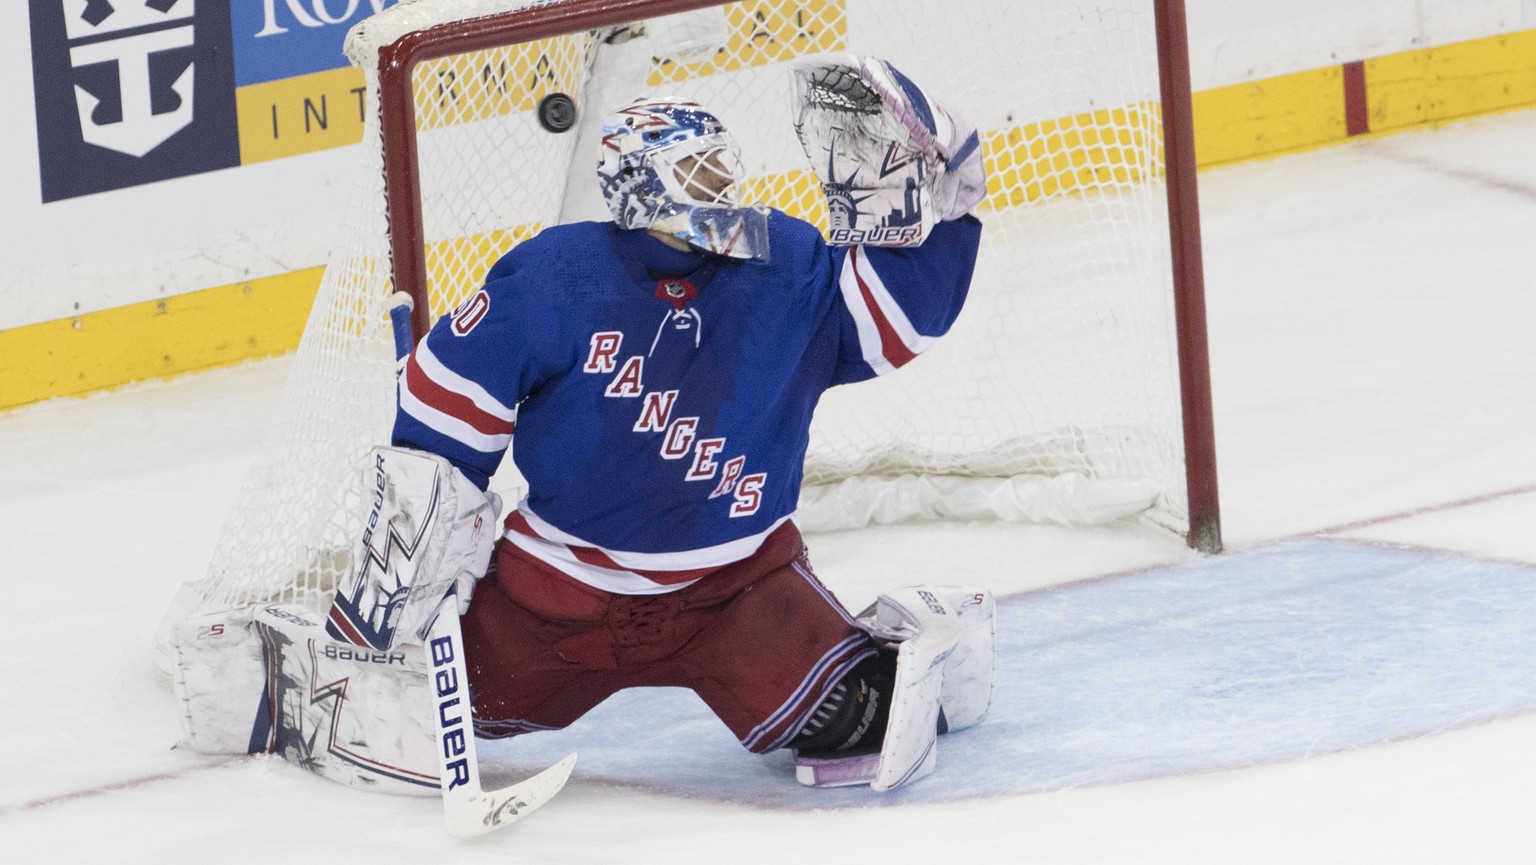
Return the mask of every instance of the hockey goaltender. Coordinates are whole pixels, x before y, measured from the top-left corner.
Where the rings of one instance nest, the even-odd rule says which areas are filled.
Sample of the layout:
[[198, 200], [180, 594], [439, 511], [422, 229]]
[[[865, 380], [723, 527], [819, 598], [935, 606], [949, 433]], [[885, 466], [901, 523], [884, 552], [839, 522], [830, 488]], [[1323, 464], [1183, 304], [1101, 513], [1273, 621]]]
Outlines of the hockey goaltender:
[[[621, 688], [690, 687], [753, 754], [792, 748], [801, 784], [895, 789], [935, 771], [938, 735], [978, 723], [991, 700], [994, 602], [985, 590], [920, 585], [889, 592], [854, 616], [815, 577], [794, 519], [812, 412], [824, 390], [894, 372], [948, 331], [967, 295], [982, 225], [969, 211], [986, 193], [976, 129], [881, 59], [834, 56], [794, 65], [795, 129], [826, 194], [832, 227], [826, 240], [810, 223], [736, 198], [742, 170], [736, 142], [708, 108], [679, 98], [645, 98], [615, 110], [604, 123], [596, 175], [613, 220], [553, 226], [511, 250], [489, 270], [483, 286], [431, 329], [402, 364], [393, 442], [368, 456], [374, 492], [347, 583], [324, 619], [296, 606], [264, 605], [189, 618], [174, 635], [177, 686], [190, 745], [208, 752], [271, 752], [350, 786], [467, 796], [466, 824], [502, 824], [535, 807], [563, 784], [570, 762], [508, 791], [480, 790], [473, 741], [564, 728]], [[504, 516], [488, 482], [513, 441], [529, 493]]]

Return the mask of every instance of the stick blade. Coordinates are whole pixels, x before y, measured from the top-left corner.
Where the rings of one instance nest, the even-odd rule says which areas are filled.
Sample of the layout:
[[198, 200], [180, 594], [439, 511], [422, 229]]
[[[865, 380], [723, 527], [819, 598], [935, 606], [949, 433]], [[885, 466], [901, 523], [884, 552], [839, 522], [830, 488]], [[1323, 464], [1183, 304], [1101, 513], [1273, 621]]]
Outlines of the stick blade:
[[454, 836], [464, 838], [475, 837], [509, 825], [529, 815], [553, 798], [565, 785], [574, 767], [577, 755], [572, 753], [554, 765], [523, 781], [497, 790], [470, 790], [462, 787], [444, 793], [444, 810], [447, 829]]

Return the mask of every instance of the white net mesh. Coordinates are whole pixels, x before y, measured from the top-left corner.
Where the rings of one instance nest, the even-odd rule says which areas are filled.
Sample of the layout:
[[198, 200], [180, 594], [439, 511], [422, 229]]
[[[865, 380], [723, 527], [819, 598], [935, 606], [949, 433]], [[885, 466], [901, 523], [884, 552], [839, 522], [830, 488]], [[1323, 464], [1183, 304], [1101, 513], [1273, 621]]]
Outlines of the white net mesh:
[[[478, 285], [490, 264], [514, 244], [564, 217], [603, 218], [593, 172], [597, 153], [587, 132], [554, 134], [539, 125], [536, 107], [551, 92], [571, 95], [585, 124], [639, 93], [691, 96], [717, 113], [739, 140], [751, 179], [748, 196], [825, 227], [825, 206], [789, 123], [787, 61], [828, 50], [887, 58], [934, 96], [971, 117], [983, 132], [990, 194], [978, 211], [987, 227], [971, 299], [950, 335], [895, 376], [827, 393], [814, 424], [807, 483], [918, 475], [970, 478], [1081, 478], [1086, 484], [1130, 482], [1145, 498], [1128, 508], [1180, 532], [1187, 524], [1153, 14], [1146, 0], [761, 0], [688, 15], [462, 54], [425, 62], [414, 73], [425, 248], [433, 317], [445, 313]], [[392, 351], [384, 304], [391, 291], [378, 124], [371, 121], [359, 154], [357, 205], [327, 271], [275, 430], [224, 531], [208, 579], [188, 587], [173, 613], [279, 598], [324, 606], [362, 519], [362, 454], [387, 438], [393, 410]], [[363, 24], [348, 43], [376, 95], [373, 50], [409, 29], [535, 4], [488, 0], [409, 0]], [[519, 481], [508, 459], [494, 486], [515, 497]], [[1045, 519], [1072, 519], [1046, 508]]]

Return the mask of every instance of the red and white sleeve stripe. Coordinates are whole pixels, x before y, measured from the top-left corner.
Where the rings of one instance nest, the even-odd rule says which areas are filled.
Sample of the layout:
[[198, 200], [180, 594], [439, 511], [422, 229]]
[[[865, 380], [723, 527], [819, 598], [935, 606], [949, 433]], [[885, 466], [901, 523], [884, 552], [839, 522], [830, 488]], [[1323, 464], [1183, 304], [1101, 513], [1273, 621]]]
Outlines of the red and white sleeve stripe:
[[935, 343], [937, 338], [919, 334], [900, 305], [887, 289], [880, 276], [859, 247], [852, 247], [844, 260], [839, 278], [839, 284], [844, 303], [854, 319], [863, 358], [879, 376], [901, 367]]
[[442, 364], [423, 340], [408, 359], [402, 379], [400, 398], [402, 410], [430, 429], [481, 452], [498, 453], [505, 451], [510, 444], [516, 423], [516, 409], [507, 407], [476, 383], [457, 374]]

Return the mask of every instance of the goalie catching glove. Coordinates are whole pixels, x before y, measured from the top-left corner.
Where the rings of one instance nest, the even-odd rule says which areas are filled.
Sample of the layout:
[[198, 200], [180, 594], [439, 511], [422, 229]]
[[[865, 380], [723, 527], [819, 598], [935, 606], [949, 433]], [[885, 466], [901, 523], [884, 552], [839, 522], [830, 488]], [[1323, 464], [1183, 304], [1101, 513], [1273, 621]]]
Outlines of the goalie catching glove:
[[973, 124], [929, 98], [922, 89], [888, 63], [872, 57], [833, 56], [812, 59], [793, 65], [795, 131], [823, 186], [830, 214], [830, 241], [837, 245], [914, 246], [923, 242], [935, 224], [963, 216], [986, 195], [986, 182], [979, 137]]

